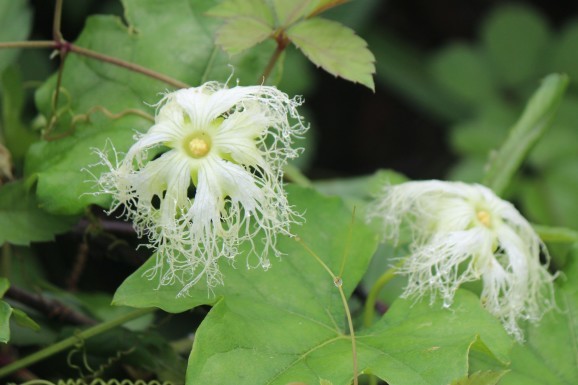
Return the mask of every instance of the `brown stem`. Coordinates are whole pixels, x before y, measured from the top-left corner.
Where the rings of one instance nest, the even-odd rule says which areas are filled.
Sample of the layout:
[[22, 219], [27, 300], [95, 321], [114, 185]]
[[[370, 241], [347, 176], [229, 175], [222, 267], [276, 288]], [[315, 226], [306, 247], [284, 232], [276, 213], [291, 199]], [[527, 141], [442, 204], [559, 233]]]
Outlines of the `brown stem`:
[[343, 4], [349, 1], [350, 0], [335, 0], [315, 9], [305, 18], [311, 18], [332, 8]]
[[87, 57], [105, 62], [128, 69], [135, 72], [143, 74], [150, 77], [161, 81], [178, 88], [189, 88], [190, 85], [160, 73], [127, 61], [93, 51], [85, 48], [70, 44], [70, 51]]
[[47, 299], [37, 294], [33, 294], [14, 286], [11, 286], [6, 293], [6, 297], [35, 309], [44, 314], [50, 318], [56, 317], [60, 320], [66, 322], [76, 325], [95, 325], [97, 322], [89, 317], [70, 308], [59, 301], [51, 299]]
[[258, 79], [258, 83], [265, 83], [270, 75], [275, 66], [275, 65], [279, 58], [282, 53], [290, 42], [288, 38], [281, 31], [276, 38], [277, 46], [270, 59], [260, 79]]
[[61, 24], [62, 14], [63, 0], [56, 0], [55, 7], [55, 9], [53, 21], [53, 29], [52, 27], [53, 34], [53, 38], [55, 42], [59, 42], [63, 41], [63, 37], [61, 31]]
[[78, 291], [78, 283], [83, 272], [84, 272], [87, 263], [89, 250], [88, 242], [85, 236], [83, 240], [79, 245], [77, 249], [76, 257], [74, 263], [73, 268], [67, 280], [67, 287], [68, 291]]
[[0, 49], [5, 48], [56, 48], [58, 44], [51, 40], [43, 40], [41, 41], [28, 41], [6, 42], [0, 42]]
[[0, 42], [0, 49], [5, 48], [54, 48], [62, 51], [63, 49], [67, 52], [74, 52], [80, 55], [88, 57], [122, 67], [142, 74], [166, 83], [177, 88], [188, 88], [190, 85], [160, 73], [138, 65], [111, 56], [105, 55], [61, 40], [59, 41], [33, 41], [11, 42]]

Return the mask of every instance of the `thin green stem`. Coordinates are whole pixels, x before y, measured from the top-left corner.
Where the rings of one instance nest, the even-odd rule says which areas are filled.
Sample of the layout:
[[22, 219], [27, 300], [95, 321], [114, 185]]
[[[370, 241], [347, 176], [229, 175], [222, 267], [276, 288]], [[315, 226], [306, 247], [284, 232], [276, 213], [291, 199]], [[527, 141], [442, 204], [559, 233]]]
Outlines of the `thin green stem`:
[[378, 297], [383, 287], [395, 277], [397, 269], [398, 269], [402, 262], [402, 260], [395, 265], [391, 267], [387, 270], [379, 277], [370, 290], [366, 301], [364, 305], [363, 320], [363, 326], [368, 327], [372, 325], [375, 314], [375, 305]]
[[335, 282], [338, 277], [334, 274], [332, 270], [327, 266], [315, 252], [305, 243], [303, 241], [300, 237], [296, 236], [297, 237], [294, 237], [295, 241], [299, 243], [308, 253], [316, 259], [318, 263], [320, 263], [323, 268], [325, 269]]
[[307, 187], [309, 188], [313, 186], [311, 181], [295, 166], [291, 164], [286, 164], [284, 167], [284, 176], [291, 181], [298, 185], [302, 187]]
[[57, 76], [56, 86], [54, 94], [52, 101], [52, 113], [46, 129], [43, 133], [43, 139], [46, 139], [50, 134], [53, 128], [57, 121], [58, 117], [58, 104], [60, 93], [65, 62], [68, 54], [68, 49], [64, 46], [60, 48], [60, 53], [61, 59], [59, 65]]
[[[364, 327], [369, 327], [373, 322], [375, 315], [375, 306], [379, 295], [383, 287], [394, 278], [397, 270], [403, 261], [400, 261], [395, 265], [391, 267], [387, 270], [379, 277], [370, 290], [366, 301], [364, 305], [363, 318], [363, 323]], [[377, 377], [373, 375], [369, 376], [369, 385], [377, 385], [378, 381]]]
[[352, 346], [353, 364], [353, 384], [358, 385], [358, 367], [356, 346], [356, 342], [353, 324], [351, 315], [347, 300], [341, 284], [337, 285], [342, 300], [346, 315], [351, 339]]
[[45, 359], [55, 354], [73, 346], [80, 340], [85, 340], [112, 329], [132, 320], [153, 312], [156, 309], [150, 308], [145, 309], [139, 309], [113, 320], [105, 322], [85, 330], [50, 346], [1, 368], [0, 369], [0, 378], [8, 375], [18, 370]]
[[349, 254], [352, 237], [356, 211], [356, 207], [354, 206], [352, 210], [351, 224], [349, 227], [347, 237], [345, 243], [343, 255], [341, 262], [339, 273], [339, 276], [342, 276], [344, 272], [345, 267]]
[[338, 289], [342, 300], [345, 313], [347, 318], [349, 331], [352, 342], [353, 371], [353, 384], [358, 385], [358, 367], [355, 336], [353, 324], [348, 302], [342, 287], [343, 283], [341, 276], [336, 276], [333, 272], [313, 250], [299, 237], [293, 238], [327, 271], [332, 278], [334, 284]]

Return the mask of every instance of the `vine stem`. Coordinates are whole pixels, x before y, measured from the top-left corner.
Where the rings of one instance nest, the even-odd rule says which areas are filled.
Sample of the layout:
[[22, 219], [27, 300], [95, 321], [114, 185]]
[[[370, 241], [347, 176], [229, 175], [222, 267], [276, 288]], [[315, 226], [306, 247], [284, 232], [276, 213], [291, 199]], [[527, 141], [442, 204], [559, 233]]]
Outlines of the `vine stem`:
[[284, 172], [284, 176], [289, 180], [302, 187], [311, 188], [313, 185], [311, 181], [294, 165], [289, 163], [284, 166], [283, 170]]
[[377, 280], [371, 288], [366, 301], [364, 305], [363, 320], [363, 325], [368, 328], [373, 322], [374, 317], [375, 313], [375, 305], [378, 297], [383, 287], [395, 277], [398, 268], [401, 263], [400, 261], [396, 265], [391, 267], [382, 274]]
[[[384, 286], [394, 278], [397, 270], [403, 262], [401, 259], [397, 264], [391, 267], [387, 270], [379, 277], [370, 290], [366, 301], [364, 305], [363, 316], [363, 323], [364, 327], [370, 327], [373, 322], [375, 314], [375, 306], [379, 295]], [[377, 377], [372, 375], [369, 379], [369, 385], [377, 385], [378, 382]]]
[[158, 80], [177, 88], [187, 88], [191, 86], [188, 84], [168, 76], [145, 67], [110, 56], [82, 47], [63, 41], [40, 40], [40, 41], [0, 42], [0, 49], [5, 48], [51, 48], [59, 50], [65, 48], [70, 52], [121, 67], [134, 72], [140, 73], [151, 78]]
[[62, 10], [63, 4], [63, 0], [56, 0], [55, 7], [53, 22], [52, 30], [53, 38], [55, 42], [59, 42], [63, 41], [63, 37], [61, 31]]
[[42, 360], [75, 345], [80, 340], [85, 340], [112, 329], [132, 320], [153, 312], [155, 308], [148, 308], [144, 309], [139, 309], [115, 319], [100, 324], [85, 330], [61, 341], [51, 345], [46, 348], [32, 354], [10, 364], [0, 368], [0, 378], [8, 375], [18, 370]]
[[289, 43], [289, 39], [285, 36], [283, 31], [280, 31], [275, 39], [277, 43], [276, 48], [271, 57], [263, 73], [258, 81], [264, 83], [266, 82], [275, 66], [275, 65], [283, 52]]
[[343, 290], [342, 285], [340, 280], [338, 287], [337, 284], [337, 278], [335, 278], [333, 282], [337, 285], [342, 300], [346, 315], [348, 323], [350, 334], [352, 346], [353, 364], [353, 384], [358, 385], [358, 365], [357, 358], [356, 343], [354, 329], [351, 315], [346, 296]]
[[147, 76], [161, 81], [177, 88], [188, 88], [191, 86], [186, 83], [139, 65], [125, 61], [121, 59], [103, 54], [81, 47], [71, 44], [70, 47], [70, 51], [78, 54], [84, 56], [121, 67], [125, 68], [129, 70], [143, 74]]
[[334, 285], [338, 288], [346, 315], [352, 345], [353, 367], [353, 384], [358, 385], [358, 367], [355, 334], [351, 314], [347, 300], [347, 298], [342, 288], [343, 282], [341, 277], [334, 274], [332, 270], [328, 266], [299, 236], [294, 238], [328, 273], [332, 277]]

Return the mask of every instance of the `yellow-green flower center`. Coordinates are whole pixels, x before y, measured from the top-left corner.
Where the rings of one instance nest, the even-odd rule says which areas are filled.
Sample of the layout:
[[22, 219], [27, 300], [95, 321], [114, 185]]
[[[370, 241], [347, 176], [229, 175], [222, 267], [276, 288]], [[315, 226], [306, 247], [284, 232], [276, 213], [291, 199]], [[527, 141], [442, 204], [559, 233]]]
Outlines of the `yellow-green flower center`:
[[483, 210], [479, 210], [476, 214], [477, 218], [485, 227], [490, 228], [491, 228], [491, 217], [489, 213], [487, 211]]
[[212, 143], [210, 136], [204, 132], [200, 132], [192, 135], [186, 141], [186, 145], [185, 150], [191, 157], [196, 158], [201, 158], [205, 156], [209, 153], [211, 149]]

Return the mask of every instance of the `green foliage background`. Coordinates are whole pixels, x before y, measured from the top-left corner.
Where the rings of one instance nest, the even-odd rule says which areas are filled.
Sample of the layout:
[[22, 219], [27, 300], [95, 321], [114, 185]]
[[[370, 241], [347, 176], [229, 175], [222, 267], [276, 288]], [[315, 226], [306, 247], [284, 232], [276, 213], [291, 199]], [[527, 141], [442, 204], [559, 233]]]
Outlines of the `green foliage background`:
[[[82, 341], [66, 354], [49, 353], [54, 364], [32, 368], [49, 379], [88, 374], [104, 378], [151, 375], [174, 383], [241, 384], [349, 384], [353, 378], [351, 337], [339, 291], [319, 260], [343, 280], [343, 288], [353, 315], [359, 372], [374, 375], [390, 384], [570, 384], [578, 379], [578, 273], [575, 261], [578, 223], [578, 123], [576, 91], [578, 30], [574, 19], [558, 30], [550, 27], [540, 13], [524, 5], [496, 7], [481, 23], [477, 41], [453, 43], [434, 52], [416, 54], [411, 46], [364, 23], [377, 3], [361, 0], [320, 15], [315, 12], [333, 1], [183, 0], [124, 0], [122, 16], [92, 15], [73, 44], [156, 71], [193, 86], [212, 80], [245, 85], [259, 83], [276, 47], [287, 46], [267, 81], [292, 94], [310, 90], [314, 82], [308, 60], [328, 73], [370, 89], [388, 86], [430, 117], [448, 126], [450, 146], [460, 158], [447, 174], [449, 178], [486, 183], [515, 202], [535, 223], [568, 228], [543, 228], [544, 240], [552, 242], [553, 268], [561, 270], [556, 283], [558, 309], [547, 314], [539, 325], [525, 325], [526, 343], [517, 345], [479, 302], [475, 287], [459, 291], [450, 310], [440, 304], [398, 299], [403, 278], [392, 281], [380, 298], [390, 308], [370, 326], [363, 326], [361, 317], [364, 295], [378, 278], [406, 249], [407, 244], [377, 246], [380, 233], [362, 220], [367, 203], [384, 183], [402, 183], [406, 177], [384, 169], [371, 176], [307, 182], [294, 170], [286, 173], [307, 186], [288, 185], [290, 203], [307, 219], [293, 230], [301, 240], [282, 238], [278, 247], [285, 254], [267, 271], [244, 269], [243, 250], [235, 265], [222, 262], [226, 285], [210, 291], [200, 284], [186, 297], [177, 297], [180, 287], [161, 287], [142, 276], [152, 258], [133, 271], [121, 250], [132, 250], [138, 241], [103, 225], [105, 217], [95, 206], [108, 207], [109, 198], [94, 194], [93, 176], [102, 172], [93, 151], [113, 144], [121, 153], [129, 148], [136, 132], [148, 129], [158, 99], [175, 86], [118, 66], [69, 52], [61, 74], [34, 80], [25, 62], [31, 54], [13, 49], [0, 49], [1, 143], [12, 155], [0, 159], [14, 171], [15, 179], [0, 186], [0, 242], [3, 246], [0, 287], [0, 341], [20, 350], [32, 345], [53, 346], [67, 337]], [[59, 243], [73, 242], [76, 267], [95, 250], [127, 279], [118, 287], [84, 269], [79, 287], [60, 288], [71, 263], [46, 243], [62, 232], [77, 238], [59, 237]], [[106, 327], [98, 333], [87, 334], [15, 299], [9, 285], [48, 297]], [[0, 42], [24, 40], [31, 29], [31, 7], [25, 2], [0, 2]], [[314, 153], [315, 121], [310, 135], [302, 144]], [[42, 80], [34, 87], [33, 104], [29, 81]], [[65, 2], [65, 11], [82, 3]], [[54, 91], [61, 83], [57, 105]]]

